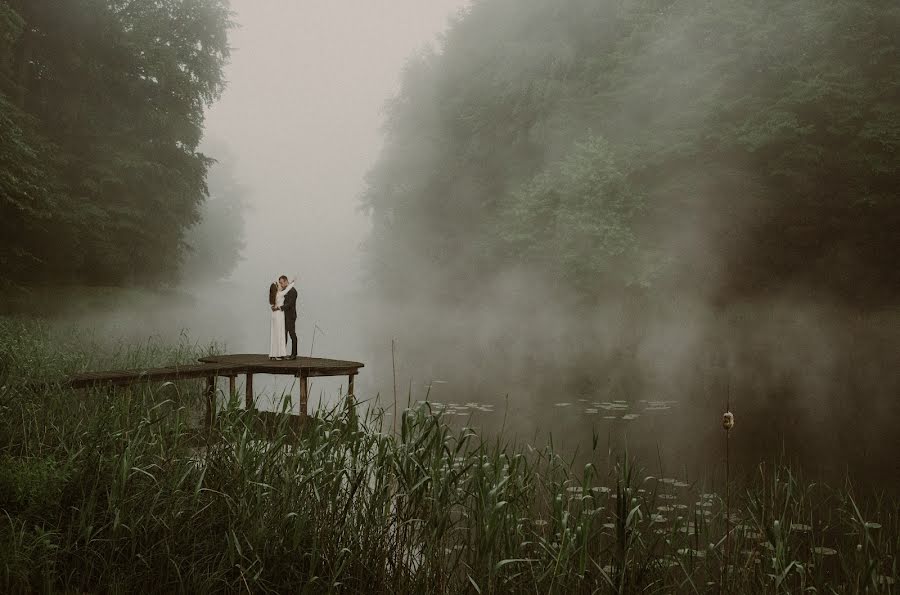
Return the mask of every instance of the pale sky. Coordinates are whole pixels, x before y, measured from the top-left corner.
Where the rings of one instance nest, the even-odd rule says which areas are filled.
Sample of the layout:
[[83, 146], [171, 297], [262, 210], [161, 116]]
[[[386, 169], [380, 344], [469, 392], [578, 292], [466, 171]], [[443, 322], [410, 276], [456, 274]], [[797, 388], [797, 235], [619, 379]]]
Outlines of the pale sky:
[[[325, 332], [315, 337], [315, 356], [368, 361], [358, 322], [359, 305], [366, 295], [359, 283], [360, 245], [368, 231], [368, 222], [358, 209], [364, 176], [376, 159], [382, 142], [380, 130], [385, 102], [396, 92], [405, 62], [416, 50], [435, 42], [453, 17], [469, 0], [231, 0], [238, 26], [231, 34], [232, 58], [226, 72], [228, 87], [220, 101], [207, 114], [206, 139], [228, 145], [236, 160], [235, 179], [246, 188], [251, 211], [247, 213], [245, 258], [225, 286], [197, 296], [210, 313], [202, 319], [214, 322], [208, 329], [192, 314], [192, 328], [201, 339], [210, 336], [225, 341], [230, 352], [264, 352], [268, 345], [270, 315], [266, 301], [268, 283], [279, 274], [299, 274], [301, 311], [297, 326], [301, 355], [309, 355], [315, 325]], [[337, 393], [335, 382], [320, 381], [318, 385]]]
[[347, 282], [357, 275], [358, 246], [367, 230], [367, 223], [357, 211], [364, 175], [376, 159], [381, 141], [379, 130], [384, 102], [395, 92], [404, 63], [411, 52], [433, 41], [445, 28], [449, 17], [466, 4], [466, 0], [365, 0], [349, 1], [319, 0], [232, 0], [239, 27], [232, 32], [233, 55], [227, 73], [229, 88], [207, 116], [207, 137], [227, 142], [238, 161], [237, 179], [248, 188], [253, 211], [248, 214], [246, 260], [231, 279], [258, 285], [277, 272], [298, 273], [311, 285], [329, 284], [329, 290], [348, 290]]
[[231, 0], [239, 27], [231, 32], [232, 58], [226, 72], [229, 84], [221, 100], [208, 113], [206, 138], [226, 142], [237, 159], [236, 179], [247, 189], [252, 210], [247, 214], [245, 259], [231, 277], [234, 288], [226, 298], [233, 311], [246, 313], [241, 332], [226, 334], [231, 347], [259, 351], [267, 345], [268, 317], [264, 296], [269, 280], [280, 273], [299, 274], [303, 307], [298, 325], [302, 353], [309, 349], [313, 326], [318, 324], [327, 334], [316, 339], [316, 355], [345, 358], [363, 357], [354, 318], [362, 291], [359, 282], [360, 244], [368, 231], [368, 223], [358, 209], [365, 174], [372, 166], [380, 148], [383, 105], [396, 92], [405, 62], [414, 51], [435, 42], [452, 16], [467, 4], [467, 0]]

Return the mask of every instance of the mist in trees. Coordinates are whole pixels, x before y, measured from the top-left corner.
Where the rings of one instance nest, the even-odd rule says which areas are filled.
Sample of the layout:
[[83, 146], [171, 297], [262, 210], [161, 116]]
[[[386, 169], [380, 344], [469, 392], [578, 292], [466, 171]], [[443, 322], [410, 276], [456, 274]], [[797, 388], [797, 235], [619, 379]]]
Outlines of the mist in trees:
[[246, 201], [247, 189], [235, 178], [236, 158], [227, 145], [221, 142], [211, 142], [204, 146], [204, 151], [216, 156], [215, 162], [209, 166], [207, 181], [208, 197], [200, 207], [199, 222], [186, 231], [187, 254], [181, 264], [181, 277], [194, 283], [214, 281], [228, 277], [234, 270], [241, 257], [245, 246], [244, 213], [249, 206]]
[[[669, 290], [674, 283], [721, 301], [763, 294], [789, 283], [852, 302], [894, 300], [900, 281], [891, 256], [899, 248], [897, 236], [898, 50], [895, 37], [900, 9], [881, 2], [675, 2], [517, 1], [477, 1], [447, 33], [441, 51], [422, 54], [409, 63], [401, 93], [388, 105], [385, 151], [371, 173], [364, 203], [374, 217], [372, 276], [385, 292], [422, 290], [457, 296], [468, 293], [472, 282], [518, 264], [536, 267], [574, 288], [588, 301], [599, 291], [632, 285]], [[410, 259], [452, 271], [440, 289], [417, 281], [420, 266], [407, 267]]]
[[[898, 48], [895, 40], [900, 10], [889, 3], [845, 0], [754, 3], [657, 0], [475, 0], [449, 25], [437, 49], [423, 49], [408, 61], [399, 91], [385, 109], [384, 145], [362, 188], [361, 205], [372, 225], [359, 254], [354, 251], [365, 223], [345, 209], [376, 143], [367, 106], [379, 98], [404, 43], [398, 40], [415, 3], [367, 12], [330, 4], [308, 12], [298, 4], [246, 4], [245, 15], [259, 27], [242, 39], [244, 94], [218, 116], [223, 142], [202, 141], [206, 110], [223, 92], [232, 16], [226, 0], [0, 0], [0, 282], [25, 286], [44, 282], [166, 285], [181, 277], [204, 281], [229, 275], [247, 240], [243, 292], [209, 290], [234, 311], [252, 311], [270, 277], [297, 263], [311, 299], [309, 327], [324, 321], [335, 350], [366, 337], [372, 393], [392, 384], [377, 377], [392, 368], [391, 339], [397, 338], [400, 377], [450, 378], [459, 394], [534, 394], [573, 389], [625, 398], [733, 394], [794, 412], [825, 402], [847, 416], [883, 418], [885, 399], [872, 397], [870, 409], [841, 410], [844, 394], [894, 395], [899, 384], [886, 355], [896, 351], [897, 248]], [[244, 239], [241, 214], [251, 193], [264, 216]], [[318, 30], [298, 44], [290, 37], [304, 13]], [[250, 166], [246, 191], [228, 146]], [[255, 321], [234, 333], [255, 346]], [[357, 253], [368, 283], [356, 292]], [[510, 421], [542, 419], [538, 406]]]
[[161, 284], [176, 281], [179, 263], [187, 252], [186, 231], [200, 222], [207, 193], [207, 173], [213, 161], [199, 150], [205, 111], [224, 89], [223, 68], [230, 54], [226, 35], [231, 25], [227, 0], [142, 1], [108, 0], [11, 0], [0, 2], [0, 227], [4, 240], [0, 250], [0, 276], [6, 283], [29, 284], [52, 278], [57, 282]]
[[[900, 93], [899, 8], [884, 2], [596, 1], [483, 0], [474, 2], [448, 29], [438, 50], [421, 52], [408, 62], [401, 90], [386, 106], [384, 149], [369, 175], [362, 201], [374, 224], [364, 254], [369, 286], [379, 305], [370, 319], [370, 338], [380, 347], [397, 338], [401, 375], [448, 379], [457, 391], [511, 398], [510, 424], [531, 428], [555, 395], [608, 399], [687, 399], [698, 412], [726, 405], [757, 411], [746, 430], [763, 435], [783, 422], [817, 460], [854, 454], [870, 461], [892, 430], [872, 419], [895, 419], [897, 380], [890, 353], [896, 353], [900, 205], [897, 199]], [[670, 432], [701, 439], [696, 427], [671, 421]], [[840, 425], [841, 440], [820, 441], [822, 428]]]

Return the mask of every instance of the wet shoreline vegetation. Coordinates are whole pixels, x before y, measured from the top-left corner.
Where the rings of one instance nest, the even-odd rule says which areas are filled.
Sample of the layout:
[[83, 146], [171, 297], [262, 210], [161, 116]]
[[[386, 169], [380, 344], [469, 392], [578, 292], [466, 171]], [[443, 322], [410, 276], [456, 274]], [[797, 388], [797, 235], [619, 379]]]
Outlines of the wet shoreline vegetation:
[[805, 481], [799, 469], [768, 463], [731, 482], [727, 538], [724, 487], [689, 478], [669, 477], [604, 448], [601, 436], [593, 440], [591, 462], [581, 467], [550, 444], [537, 448], [449, 425], [429, 402], [406, 407], [394, 433], [383, 409], [372, 403], [353, 418], [343, 406], [320, 410], [300, 435], [284, 420], [266, 439], [235, 400], [221, 412], [210, 434], [201, 429], [201, 386], [188, 382], [107, 392], [28, 388], [38, 374], [52, 382], [66, 372], [100, 365], [128, 367], [194, 359], [202, 349], [185, 341], [170, 348], [149, 343], [124, 349], [104, 361], [85, 338], [72, 335], [52, 342], [32, 325], [3, 321], [0, 416], [0, 587], [5, 592], [131, 592], [139, 589], [157, 592], [323, 592], [794, 593], [809, 590], [822, 593], [893, 592], [897, 579], [898, 521], [896, 500], [847, 485], [831, 487]]

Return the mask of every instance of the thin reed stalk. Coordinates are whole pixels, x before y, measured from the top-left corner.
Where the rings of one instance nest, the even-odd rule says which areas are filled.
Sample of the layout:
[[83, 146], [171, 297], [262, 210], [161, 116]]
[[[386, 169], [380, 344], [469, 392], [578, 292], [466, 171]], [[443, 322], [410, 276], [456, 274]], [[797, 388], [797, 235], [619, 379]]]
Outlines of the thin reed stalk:
[[181, 354], [157, 345], [137, 345], [135, 353], [78, 354], [78, 345], [44, 340], [30, 328], [1, 321], [0, 362], [0, 592], [156, 591], [160, 592], [491, 593], [702, 593], [722, 580], [724, 563], [729, 593], [865, 592], [890, 593], [897, 587], [898, 503], [888, 498], [863, 498], [849, 485], [835, 489], [803, 480], [799, 470], [786, 465], [761, 466], [757, 475], [727, 478], [724, 500], [700, 478], [651, 476], [630, 458], [603, 450], [595, 436], [587, 465], [579, 467], [551, 441], [541, 447], [454, 426], [429, 402], [413, 403], [386, 425], [384, 409], [363, 400], [353, 424], [345, 402], [318, 411], [299, 432], [285, 414], [263, 429], [255, 412], [241, 409], [233, 394], [207, 434], [201, 417], [205, 386], [194, 381], [135, 388], [126, 400], [121, 392], [72, 392], [59, 387], [33, 390], [29, 381], [47, 369], [58, 376], [82, 368], [90, 360], [148, 362], [158, 357], [195, 357], [189, 342]]

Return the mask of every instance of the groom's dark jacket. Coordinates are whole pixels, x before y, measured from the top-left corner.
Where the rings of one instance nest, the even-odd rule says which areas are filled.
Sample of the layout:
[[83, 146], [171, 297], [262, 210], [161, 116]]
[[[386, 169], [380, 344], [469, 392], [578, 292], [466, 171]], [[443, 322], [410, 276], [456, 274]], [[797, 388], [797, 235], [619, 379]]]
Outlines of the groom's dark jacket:
[[284, 302], [282, 308], [286, 320], [296, 320], [297, 316], [296, 304], [298, 295], [298, 293], [296, 289], [292, 287], [284, 296]]

